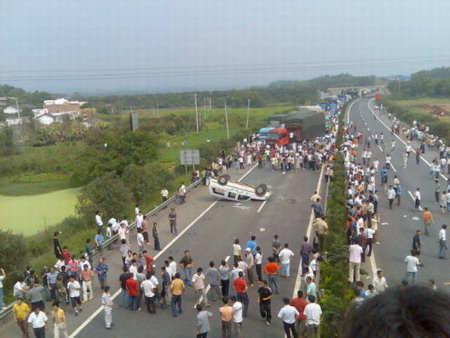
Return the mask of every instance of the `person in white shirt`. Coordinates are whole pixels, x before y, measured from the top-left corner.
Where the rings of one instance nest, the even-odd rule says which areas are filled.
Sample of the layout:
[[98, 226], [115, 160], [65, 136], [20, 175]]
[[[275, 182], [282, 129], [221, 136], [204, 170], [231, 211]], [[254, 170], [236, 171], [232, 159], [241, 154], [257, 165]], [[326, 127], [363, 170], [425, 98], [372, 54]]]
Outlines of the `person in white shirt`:
[[439, 259], [446, 259], [446, 252], [447, 248], [446, 239], [446, 233], [447, 225], [445, 224], [443, 224], [438, 236], [439, 242]]
[[101, 301], [103, 307], [105, 319], [105, 326], [107, 329], [111, 329], [112, 321], [112, 309], [113, 303], [110, 292], [109, 293], [110, 287], [111, 286], [106, 285], [104, 289], [104, 292], [102, 296]]
[[290, 276], [290, 260], [294, 255], [294, 254], [289, 248], [289, 247], [288, 243], [285, 243], [284, 247], [278, 254], [278, 256], [280, 260], [281, 265], [280, 276], [281, 276], [286, 279]]
[[320, 335], [319, 326], [320, 328], [320, 317], [322, 313], [321, 308], [319, 304], [315, 303], [316, 299], [312, 294], [308, 298], [309, 303], [305, 306], [304, 313], [306, 317], [307, 337], [319, 337]]
[[352, 244], [349, 247], [349, 282], [352, 283], [355, 281], [360, 281], [360, 273], [361, 259], [361, 255], [363, 251], [362, 247], [354, 240], [352, 240]]
[[29, 315], [28, 320], [28, 322], [32, 327], [34, 331], [35, 337], [39, 338], [44, 337], [45, 337], [46, 324], [48, 320], [48, 318], [45, 313], [45, 312], [41, 311], [39, 307], [38, 307]]
[[147, 308], [148, 313], [156, 313], [155, 298], [156, 285], [150, 280], [152, 276], [150, 272], [147, 272], [146, 276], [146, 280], [144, 280], [141, 284], [141, 288], [143, 291]]
[[142, 224], [144, 219], [143, 217], [145, 216], [141, 213], [143, 212], [138, 212], [138, 214], [136, 216], [135, 221], [137, 229], [138, 229], [142, 228]]
[[285, 332], [287, 337], [290, 338], [291, 336], [291, 331], [293, 338], [298, 337], [297, 332], [295, 328], [295, 321], [299, 313], [297, 309], [289, 304], [290, 300], [290, 299], [286, 297], [282, 299], [284, 304], [285, 304], [280, 310], [278, 314], [278, 318], [282, 320]]
[[414, 285], [416, 281], [417, 274], [419, 266], [423, 266], [417, 257], [418, 255], [417, 251], [413, 250], [411, 250], [411, 255], [409, 255], [405, 258], [405, 262], [407, 266], [406, 268], [406, 272], [404, 277], [403, 280], [408, 282], [409, 284], [410, 285]]
[[384, 276], [383, 275], [383, 271], [379, 269], [378, 269], [376, 273], [378, 274], [373, 278], [372, 285], [373, 285], [376, 292], [379, 293], [385, 291], [388, 287], [388, 285]]
[[78, 316], [78, 312], [82, 312], [80, 294], [81, 287], [80, 283], [76, 280], [75, 280], [74, 276], [70, 276], [70, 277], [69, 281], [67, 285], [67, 289], [69, 290], [69, 295], [71, 302], [73, 308], [75, 312], [75, 316]]
[[100, 211], [96, 211], [95, 220], [98, 227], [98, 230], [102, 230], [103, 228], [103, 222], [101, 217], [101, 213]]
[[417, 188], [414, 194], [415, 204], [415, 206], [414, 206], [416, 210], [420, 209], [421, 199], [421, 197], [420, 188]]
[[138, 250], [139, 254], [142, 254], [143, 250], [144, 252], [145, 239], [142, 233], [142, 229], [140, 228], [138, 228], [137, 231], [137, 242]]
[[370, 257], [372, 252], [373, 241], [375, 232], [376, 231], [372, 229], [372, 224], [368, 224], [368, 226], [364, 231], [367, 237], [367, 243], [366, 247], [370, 248], [369, 249], [367, 256]]
[[175, 276], [175, 275], [177, 271], [177, 265], [172, 256], [169, 256], [168, 258], [169, 262], [169, 266], [171, 275], [171, 277]]
[[389, 203], [389, 209], [392, 209], [393, 202], [396, 196], [396, 193], [392, 185], [390, 185], [387, 191], [387, 195]]
[[169, 195], [169, 191], [167, 189], [165, 185], [160, 192], [163, 204], [166, 200], [167, 200]]
[[203, 273], [203, 270], [200, 266], [197, 270], [196, 274], [193, 275], [192, 280], [192, 281], [197, 298], [195, 305], [200, 304], [202, 299], [204, 306], [209, 306], [206, 292], [205, 283], [204, 284], [205, 277]]
[[243, 306], [241, 302], [237, 301], [237, 300], [236, 296], [231, 296], [230, 299], [232, 303], [233, 315], [233, 325], [235, 336], [238, 338], [242, 338], [242, 332], [243, 312]]

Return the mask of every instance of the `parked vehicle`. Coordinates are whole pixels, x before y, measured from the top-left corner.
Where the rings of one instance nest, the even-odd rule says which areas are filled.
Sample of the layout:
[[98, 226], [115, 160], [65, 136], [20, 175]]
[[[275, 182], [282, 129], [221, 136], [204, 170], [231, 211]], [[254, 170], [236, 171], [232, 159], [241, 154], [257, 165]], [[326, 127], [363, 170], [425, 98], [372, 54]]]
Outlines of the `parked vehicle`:
[[263, 141], [263, 142], [267, 140], [267, 136], [270, 130], [275, 129], [272, 127], [264, 127], [266, 128], [261, 128], [257, 134], [257, 138], [259, 141]]
[[237, 201], [241, 202], [248, 201], [252, 200], [263, 201], [267, 200], [272, 194], [272, 193], [265, 184], [261, 184], [256, 187], [246, 184], [241, 182], [231, 181], [229, 175], [221, 175], [220, 177], [216, 178], [211, 177], [209, 181], [209, 190], [210, 194], [216, 197], [233, 201]]

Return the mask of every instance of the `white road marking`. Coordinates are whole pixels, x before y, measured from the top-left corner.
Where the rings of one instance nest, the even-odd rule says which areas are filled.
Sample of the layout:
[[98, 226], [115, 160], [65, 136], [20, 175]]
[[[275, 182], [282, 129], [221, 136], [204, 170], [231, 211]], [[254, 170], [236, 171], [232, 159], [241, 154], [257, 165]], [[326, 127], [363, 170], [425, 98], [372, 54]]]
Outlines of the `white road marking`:
[[247, 210], [251, 208], [248, 206], [237, 204], [232, 207], [237, 208], [238, 208], [242, 210]]
[[383, 150], [381, 146], [380, 145], [378, 146], [381, 152], [383, 152]]
[[264, 228], [260, 228], [260, 232], [265, 232], [267, 230]]
[[[300, 256], [300, 260], [296, 279], [292, 298], [297, 298], [297, 293], [301, 286], [302, 278], [301, 276], [302, 272], [302, 260]], [[312, 225], [314, 218], [314, 213], [312, 209], [311, 211], [310, 217], [309, 221], [306, 234], [306, 235], [310, 241], [311, 239]], [[321, 187], [322, 183], [322, 179], [324, 170], [324, 166], [322, 166], [318, 182], [316, 189], [317, 192], [320, 192]]]
[[[412, 193], [410, 192], [412, 191], [408, 191], [409, 194], [413, 201], [415, 201], [415, 199]], [[418, 209], [421, 211], [423, 211], [422, 205], [421, 207], [420, 204]], [[404, 217], [406, 216], [405, 214]]]
[[383, 223], [380, 224], [382, 225], [389, 225], [391, 224], [387, 222], [383, 222]]
[[397, 171], [393, 164], [391, 163], [390, 165], [394, 172], [398, 172]]
[[413, 219], [411, 220], [419, 221], [419, 217], [415, 216], [411, 218]]
[[[394, 132], [394, 136], [401, 142], [406, 146], [407, 143], [403, 140], [396, 134]], [[375, 99], [370, 99], [369, 102], [368, 107], [372, 114], [375, 115], [375, 113], [370, 106], [370, 101], [372, 101]], [[391, 129], [380, 119], [378, 119], [379, 122], [385, 126], [385, 128], [391, 131]], [[420, 156], [421, 159], [429, 166], [431, 165], [424, 157]], [[441, 173], [440, 172], [440, 176], [445, 180], [447, 180], [447, 177]]]
[[[200, 219], [208, 212], [217, 204], [219, 200], [216, 200], [206, 209], [193, 221], [173, 239], [160, 251], [154, 257], [155, 261], [166, 251], [184, 234]], [[102, 312], [104, 306], [100, 306], [97, 310], [84, 321], [75, 331], [70, 334], [69, 338], [73, 338], [77, 336], [98, 314]], [[239, 179], [237, 181], [239, 182], [245, 178], [257, 165], [256, 163], [252, 168]], [[112, 295], [111, 300], [113, 300], [119, 296], [121, 292], [121, 289], [119, 289]]]
[[257, 213], [260, 213], [263, 208], [267, 202], [267, 200], [263, 202], [257, 211]]

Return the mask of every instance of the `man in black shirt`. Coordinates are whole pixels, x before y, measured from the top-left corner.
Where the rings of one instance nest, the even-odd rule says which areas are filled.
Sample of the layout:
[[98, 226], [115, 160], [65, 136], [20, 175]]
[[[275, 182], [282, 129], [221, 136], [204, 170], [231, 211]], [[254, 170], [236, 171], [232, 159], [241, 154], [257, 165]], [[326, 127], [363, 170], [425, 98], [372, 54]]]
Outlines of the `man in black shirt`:
[[413, 238], [412, 249], [415, 250], [420, 256], [420, 249], [422, 245], [420, 236], [421, 234], [421, 230], [417, 230], [416, 233]]
[[260, 312], [262, 317], [266, 319], [266, 323], [267, 325], [271, 325], [271, 299], [273, 296], [271, 289], [269, 288], [266, 280], [261, 281], [261, 286], [258, 290], [257, 303], [259, 303]]
[[119, 305], [121, 306], [128, 307], [129, 303], [128, 299], [128, 295], [126, 287], [126, 282], [128, 279], [133, 277], [133, 274], [129, 272], [126, 266], [123, 267], [123, 272], [120, 276], [119, 279], [121, 286], [121, 294], [119, 300]]
[[53, 240], [54, 252], [56, 258], [59, 259], [62, 254], [63, 254], [63, 250], [61, 248], [59, 241], [59, 237], [60, 233], [58, 232], [54, 232]]

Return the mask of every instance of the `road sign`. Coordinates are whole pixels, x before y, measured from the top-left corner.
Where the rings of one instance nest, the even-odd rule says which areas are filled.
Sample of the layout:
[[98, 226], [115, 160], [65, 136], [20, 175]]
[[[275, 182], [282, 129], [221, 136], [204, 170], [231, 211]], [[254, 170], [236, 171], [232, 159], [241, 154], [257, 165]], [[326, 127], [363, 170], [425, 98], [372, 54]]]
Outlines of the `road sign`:
[[183, 165], [199, 165], [200, 163], [200, 154], [198, 149], [194, 149], [192, 150], [181, 150], [180, 153], [180, 164]]

